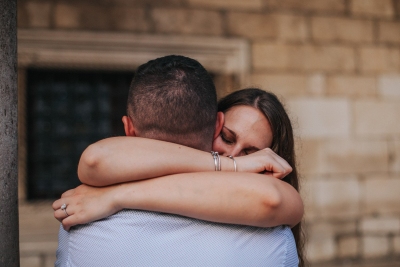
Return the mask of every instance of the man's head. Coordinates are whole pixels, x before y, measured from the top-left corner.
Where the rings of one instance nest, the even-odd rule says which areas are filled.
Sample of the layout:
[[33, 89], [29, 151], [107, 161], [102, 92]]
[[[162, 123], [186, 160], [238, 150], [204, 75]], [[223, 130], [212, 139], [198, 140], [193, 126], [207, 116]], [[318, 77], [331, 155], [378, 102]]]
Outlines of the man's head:
[[127, 135], [132, 135], [177, 143], [204, 150], [211, 149], [212, 140], [216, 130], [220, 123], [216, 124], [217, 112], [217, 100], [215, 86], [210, 76], [201, 64], [195, 60], [186, 57], [171, 55], [152, 60], [140, 66], [137, 70], [131, 84], [128, 98], [127, 109], [128, 117], [123, 118]]

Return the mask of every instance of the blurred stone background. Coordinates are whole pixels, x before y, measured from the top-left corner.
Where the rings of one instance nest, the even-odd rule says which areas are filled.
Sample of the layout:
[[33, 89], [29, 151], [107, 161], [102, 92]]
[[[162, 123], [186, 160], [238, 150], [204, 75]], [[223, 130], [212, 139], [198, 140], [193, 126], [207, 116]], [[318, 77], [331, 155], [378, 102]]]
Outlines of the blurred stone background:
[[[167, 40], [171, 37], [181, 40], [205, 40], [201, 44], [235, 41], [244, 43], [239, 49], [244, 59], [234, 74], [216, 64], [203, 64], [212, 70], [220, 95], [248, 86], [257, 86], [276, 93], [285, 104], [294, 123], [298, 147], [297, 152], [302, 181], [302, 193], [306, 206], [307, 258], [313, 266], [400, 266], [400, 0], [155, 0], [18, 0], [18, 29], [26, 35], [59, 34], [67, 33], [71, 36], [87, 33], [105, 34], [116, 33], [140, 39], [144, 36], [152, 36], [159, 40]], [[30, 200], [26, 194], [29, 176], [26, 170], [26, 122], [24, 118], [26, 101], [26, 69], [38, 67], [72, 68], [73, 64], [51, 64], [51, 56], [57, 61], [57, 53], [36, 54], [33, 46], [19, 54], [20, 126], [20, 210], [21, 266], [54, 266], [58, 224], [52, 215], [51, 200]], [[112, 66], [113, 70], [128, 68]], [[35, 42], [26, 41], [30, 46]]]

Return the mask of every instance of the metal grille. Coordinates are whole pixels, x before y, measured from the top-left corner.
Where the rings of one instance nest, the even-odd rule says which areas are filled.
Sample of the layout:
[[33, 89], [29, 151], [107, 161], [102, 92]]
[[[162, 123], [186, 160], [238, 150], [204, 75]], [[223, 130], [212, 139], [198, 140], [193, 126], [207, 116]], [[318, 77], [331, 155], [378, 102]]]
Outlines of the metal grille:
[[121, 117], [126, 114], [126, 103], [129, 85], [134, 73], [126, 72], [82, 71], [35, 69], [29, 69], [27, 79], [27, 108], [28, 130], [27, 134], [28, 152], [28, 199], [34, 199], [57, 198], [65, 191], [79, 185], [79, 181], [77, 177], [77, 165], [81, 154], [88, 145], [106, 137], [124, 135]]

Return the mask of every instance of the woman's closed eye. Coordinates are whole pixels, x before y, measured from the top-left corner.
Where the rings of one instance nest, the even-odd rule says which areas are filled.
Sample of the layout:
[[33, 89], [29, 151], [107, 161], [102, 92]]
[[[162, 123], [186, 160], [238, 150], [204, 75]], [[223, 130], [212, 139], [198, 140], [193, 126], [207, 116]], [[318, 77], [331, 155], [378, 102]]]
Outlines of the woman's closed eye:
[[224, 133], [221, 133], [220, 136], [223, 142], [229, 145], [230, 145], [234, 144], [234, 140], [231, 140], [233, 139], [227, 137]]

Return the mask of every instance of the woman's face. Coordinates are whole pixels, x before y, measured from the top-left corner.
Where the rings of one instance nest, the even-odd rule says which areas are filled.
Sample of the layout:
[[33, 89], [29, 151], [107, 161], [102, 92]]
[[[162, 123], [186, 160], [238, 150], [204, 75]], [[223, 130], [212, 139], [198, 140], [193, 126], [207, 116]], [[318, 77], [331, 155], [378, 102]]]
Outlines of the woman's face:
[[239, 106], [234, 106], [225, 112], [225, 122], [220, 134], [213, 142], [213, 149], [223, 155], [241, 156], [253, 153], [257, 151], [271, 146], [273, 137], [272, 130], [269, 122], [263, 114], [258, 109], [248, 106], [241, 105]]

